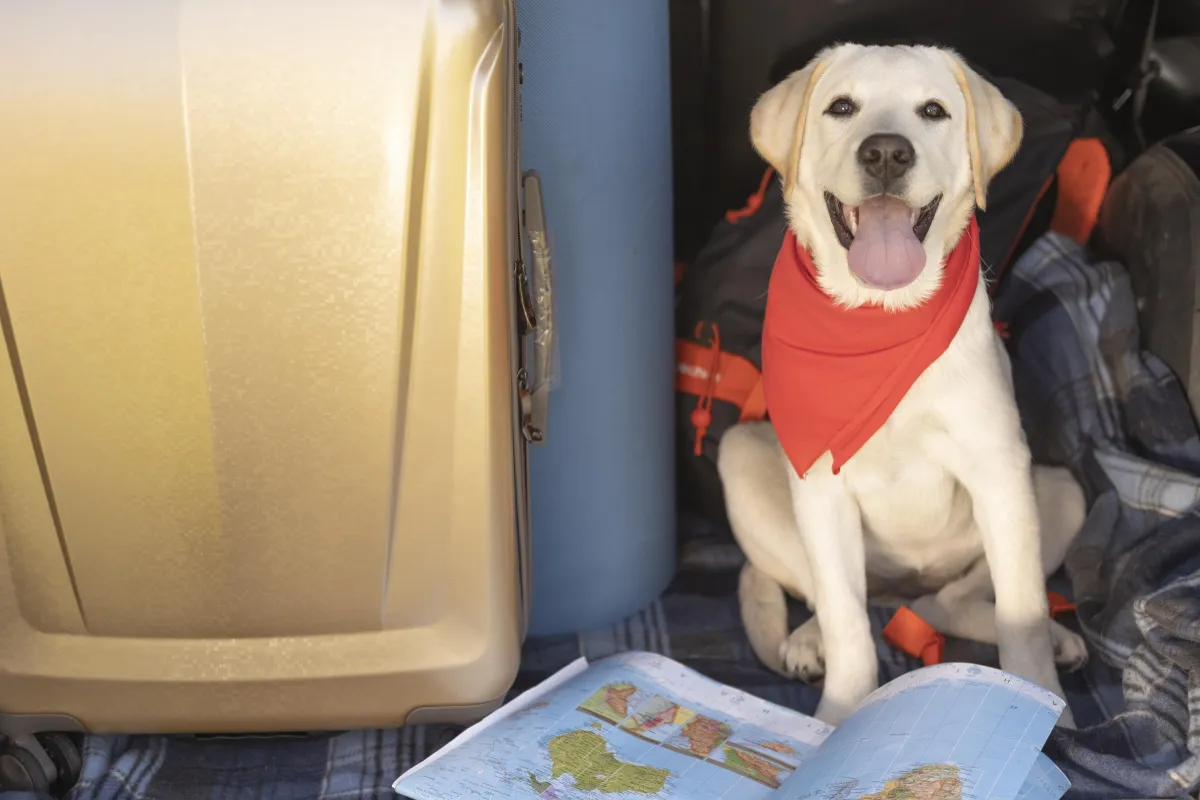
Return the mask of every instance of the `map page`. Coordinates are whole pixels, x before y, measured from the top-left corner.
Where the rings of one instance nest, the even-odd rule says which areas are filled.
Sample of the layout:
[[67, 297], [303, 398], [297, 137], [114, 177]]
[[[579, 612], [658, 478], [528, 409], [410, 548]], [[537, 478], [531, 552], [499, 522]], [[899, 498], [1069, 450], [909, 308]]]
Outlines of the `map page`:
[[772, 795], [818, 747], [832, 729], [812, 719], [715, 682], [667, 658], [647, 653], [624, 653], [588, 665], [582, 659], [465, 732], [431, 758], [399, 778], [393, 786], [398, 794], [414, 800], [541, 797], [545, 800], [646, 800], [703, 800], [764, 798]]
[[590, 665], [583, 658], [486, 718], [396, 781], [395, 792], [413, 800], [540, 797], [545, 800], [774, 798], [792, 800], [1059, 800], [1070, 784], [1040, 751], [1064, 704], [1045, 690], [1000, 671], [968, 665], [941, 665], [911, 673], [877, 691], [836, 731], [810, 718], [718, 684], [667, 658], [645, 653], [626, 653]]
[[973, 665], [944, 664], [908, 673], [869, 696], [854, 714], [826, 739], [819, 752], [781, 793], [781, 800], [1013, 800], [1018, 797], [1058, 800], [1067, 789], [1065, 778], [1048, 760], [1039, 760], [1041, 749], [1063, 710], [1063, 701], [1043, 688], [1001, 671]]
[[1070, 782], [1048, 757], [1040, 753], [1029, 775], [1017, 795], [1018, 800], [1058, 800], [1070, 789]]

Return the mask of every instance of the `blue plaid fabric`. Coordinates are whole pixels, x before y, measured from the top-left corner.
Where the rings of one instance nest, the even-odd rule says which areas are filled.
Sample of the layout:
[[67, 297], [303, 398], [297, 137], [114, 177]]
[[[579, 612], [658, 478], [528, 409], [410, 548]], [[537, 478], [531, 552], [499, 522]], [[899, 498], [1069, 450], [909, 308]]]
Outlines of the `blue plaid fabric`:
[[[1200, 576], [1200, 477], [1200, 441], [1179, 385], [1158, 359], [1138, 352], [1134, 300], [1125, 274], [1116, 264], [1092, 264], [1082, 248], [1052, 234], [1038, 241], [1014, 267], [996, 301], [997, 318], [1009, 323], [1017, 390], [1032, 448], [1040, 461], [1069, 464], [1087, 487], [1092, 509], [1085, 528], [1068, 558], [1067, 575], [1055, 588], [1073, 591], [1079, 607], [1077, 620], [1094, 653], [1089, 666], [1063, 679], [1080, 731], [1056, 731], [1047, 749], [1073, 781], [1072, 799], [1180, 797], [1200, 785], [1200, 780]], [[303, 739], [198, 740], [189, 738], [92, 736], [85, 743], [85, 772], [72, 800], [292, 800], [390, 797], [392, 780], [450, 739], [458, 730], [441, 725]], [[735, 595], [741, 555], [726, 533], [685, 521], [679, 575], [664, 596], [635, 616], [602, 631], [528, 641], [516, 692], [541, 680], [582, 654], [594, 659], [633, 648], [664, 653], [714, 678], [810, 714], [820, 694], [817, 688], [779, 678], [758, 665], [742, 632]], [[995, 648], [951, 640], [946, 659], [997, 664]], [[879, 640], [880, 678], [885, 682], [918, 665]], [[877, 635], [895, 609], [872, 607], [872, 621]], [[806, 613], [797, 606], [793, 621], [798, 625]]]
[[1057, 731], [1047, 749], [1072, 780], [1072, 798], [1152, 798], [1185, 796], [1200, 785], [1200, 637], [1200, 444], [1191, 411], [1179, 383], [1159, 359], [1139, 351], [1134, 298], [1124, 269], [1113, 263], [1093, 264], [1079, 245], [1054, 235], [1043, 238], [1020, 261], [996, 305], [996, 316], [1012, 326], [1016, 392], [1036, 459], [1069, 464], [1087, 490], [1092, 508], [1084, 529], [1067, 558], [1066, 569], [1074, 589], [1079, 620], [1095, 661], [1121, 672], [1122, 697], [1107, 700], [1108, 722], [1076, 732]]

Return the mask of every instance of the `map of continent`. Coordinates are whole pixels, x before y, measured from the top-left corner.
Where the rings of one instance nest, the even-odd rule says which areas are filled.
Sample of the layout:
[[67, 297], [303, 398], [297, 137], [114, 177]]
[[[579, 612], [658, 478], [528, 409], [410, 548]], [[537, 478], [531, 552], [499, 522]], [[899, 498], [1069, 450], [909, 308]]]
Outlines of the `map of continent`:
[[943, 764], [932, 764], [917, 767], [888, 782], [882, 791], [877, 793], [861, 796], [858, 800], [962, 800], [962, 784], [957, 767]]
[[614, 724], [619, 723], [629, 715], [629, 701], [637, 691], [637, 687], [630, 683], [614, 683], [603, 686], [579, 705], [580, 710], [586, 711]]
[[722, 765], [773, 789], [780, 787], [781, 783], [780, 776], [790, 774], [774, 763], [765, 758], [756, 755], [745, 750], [730, 746], [724, 746], [722, 750], [723, 760]]
[[677, 703], [660, 696], [655, 696], [648, 701], [621, 725], [621, 729], [635, 735], [643, 737], [659, 728], [666, 726], [683, 726], [696, 717], [696, 712], [683, 707]]
[[[577, 730], [555, 736], [547, 745], [551, 763], [551, 781], [568, 773], [579, 790], [612, 793], [627, 792], [646, 795], [655, 795], [662, 791], [670, 774], [669, 770], [623, 762], [612, 753], [604, 737], [592, 730]], [[531, 774], [531, 783], [536, 788], [539, 783]]]
[[702, 759], [706, 758], [720, 745], [732, 735], [732, 728], [730, 724], [707, 716], [697, 715], [679, 729], [678, 734], [667, 740], [666, 744], [678, 750]]

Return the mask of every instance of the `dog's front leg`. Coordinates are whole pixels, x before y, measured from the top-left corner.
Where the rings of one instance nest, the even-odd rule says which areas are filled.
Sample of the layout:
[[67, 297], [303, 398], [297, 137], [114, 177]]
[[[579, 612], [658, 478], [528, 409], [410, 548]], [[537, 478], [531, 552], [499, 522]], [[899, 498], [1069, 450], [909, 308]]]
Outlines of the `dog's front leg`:
[[984, 426], [973, 416], [960, 427], [952, 424], [946, 447], [949, 468], [970, 494], [995, 592], [996, 636], [1002, 669], [1032, 681], [1059, 695], [1064, 696], [1055, 665], [1041, 552], [1038, 515], [1031, 474], [1031, 458], [1020, 429], [1015, 407], [982, 406], [996, 415]]
[[807, 477], [802, 479], [789, 469], [793, 503], [799, 530], [812, 572], [815, 611], [823, 638], [826, 674], [822, 698], [816, 714], [822, 721], [835, 725], [843, 721], [878, 684], [877, 658], [866, 606], [866, 584], [864, 546], [860, 512], [843, 479], [832, 474], [827, 454], [813, 466]]

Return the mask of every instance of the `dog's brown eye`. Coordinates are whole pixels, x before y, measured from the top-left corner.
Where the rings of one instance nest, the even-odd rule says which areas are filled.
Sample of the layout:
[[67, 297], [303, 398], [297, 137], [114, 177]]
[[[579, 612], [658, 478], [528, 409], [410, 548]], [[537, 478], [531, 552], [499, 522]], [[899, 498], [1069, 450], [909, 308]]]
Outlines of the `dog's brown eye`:
[[939, 103], [935, 101], [930, 101], [919, 110], [919, 114], [927, 120], [939, 120], [948, 117], [948, 114], [943, 106]]
[[828, 115], [838, 117], [848, 117], [853, 115], [859, 109], [849, 98], [841, 97], [832, 101], [825, 112]]

